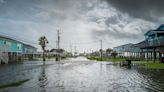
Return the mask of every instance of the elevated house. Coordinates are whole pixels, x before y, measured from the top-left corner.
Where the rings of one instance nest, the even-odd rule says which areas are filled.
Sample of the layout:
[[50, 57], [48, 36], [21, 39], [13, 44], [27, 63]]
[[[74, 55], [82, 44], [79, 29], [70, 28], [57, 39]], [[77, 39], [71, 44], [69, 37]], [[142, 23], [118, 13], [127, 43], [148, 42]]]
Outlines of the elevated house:
[[133, 46], [135, 44], [130, 43], [129, 44], [121, 45], [113, 48], [113, 50], [117, 52], [119, 57], [139, 57], [140, 55], [140, 48]]
[[0, 63], [11, 63], [18, 62], [22, 61], [22, 58], [25, 53], [26, 55], [26, 53], [31, 51], [34, 52], [36, 51], [36, 48], [27, 44], [22, 43], [24, 42], [19, 41], [16, 39], [12, 38], [8, 36], [0, 35]]
[[37, 55], [37, 48], [28, 44], [23, 44], [23, 55], [24, 59], [33, 60], [34, 60], [34, 59]]
[[139, 43], [135, 44], [135, 46], [140, 48], [141, 50], [142, 57], [148, 60], [150, 59], [155, 61], [156, 59], [160, 59], [162, 56], [164, 52], [164, 25], [161, 25], [161, 26], [154, 30], [151, 30], [147, 32], [144, 34], [145, 38], [145, 40]]
[[156, 29], [154, 30], [150, 30], [144, 34], [145, 38], [145, 40], [136, 44], [127, 44], [115, 47], [112, 49], [115, 50], [118, 54], [118, 56], [125, 57], [132, 57], [130, 56], [140, 58], [142, 60], [155, 60], [153, 61], [161, 59], [163, 56], [164, 58], [164, 25], [162, 25], [160, 26]]

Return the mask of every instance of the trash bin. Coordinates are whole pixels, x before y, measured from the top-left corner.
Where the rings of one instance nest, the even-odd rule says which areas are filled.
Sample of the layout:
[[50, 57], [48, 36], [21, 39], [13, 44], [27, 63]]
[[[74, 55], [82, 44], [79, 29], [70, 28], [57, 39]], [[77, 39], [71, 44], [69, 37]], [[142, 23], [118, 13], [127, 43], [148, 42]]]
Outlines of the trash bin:
[[127, 64], [130, 65], [131, 65], [131, 60], [126, 60]]
[[163, 63], [164, 63], [164, 57], [161, 57], [160, 62]]

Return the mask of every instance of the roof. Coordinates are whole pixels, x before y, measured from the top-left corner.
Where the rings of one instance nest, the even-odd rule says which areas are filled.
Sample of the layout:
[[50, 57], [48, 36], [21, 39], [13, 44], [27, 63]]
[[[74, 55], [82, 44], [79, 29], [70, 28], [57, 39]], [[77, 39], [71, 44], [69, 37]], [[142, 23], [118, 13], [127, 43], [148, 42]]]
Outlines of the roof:
[[14, 38], [4, 35], [0, 34], [0, 38], [2, 38], [15, 41], [23, 44], [22, 42], [17, 40]]
[[144, 34], [145, 36], [149, 34], [158, 33], [164, 33], [164, 31], [159, 31], [155, 30], [157, 31], [154, 30], [153, 31], [149, 31]]
[[164, 24], [160, 25], [157, 29], [153, 30], [150, 30], [144, 34], [145, 36], [149, 34], [150, 33], [164, 33]]
[[157, 30], [164, 31], [164, 24], [161, 24], [157, 29]]
[[126, 44], [115, 47], [113, 48], [117, 48], [127, 46], [132, 46], [134, 44], [131, 43], [127, 43], [129, 44]]
[[64, 49], [51, 49], [50, 52], [60, 52], [61, 53], [65, 51]]
[[12, 37], [5, 35], [0, 34], [0, 38], [2, 38], [15, 41], [20, 43], [24, 45], [30, 47], [35, 48], [37, 48], [31, 45], [27, 44], [26, 44], [23, 42], [13, 37]]
[[145, 40], [143, 41], [142, 41], [138, 43], [133, 45], [133, 46], [137, 47], [142, 48], [146, 47], [148, 44]]
[[25, 46], [37, 49], [37, 48], [31, 45], [22, 43], [25, 45]]

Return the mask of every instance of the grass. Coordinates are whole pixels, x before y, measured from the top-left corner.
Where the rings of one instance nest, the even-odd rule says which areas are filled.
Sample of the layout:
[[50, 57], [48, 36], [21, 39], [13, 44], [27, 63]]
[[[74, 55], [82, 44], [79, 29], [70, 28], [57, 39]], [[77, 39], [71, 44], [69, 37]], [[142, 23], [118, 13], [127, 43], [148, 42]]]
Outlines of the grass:
[[5, 88], [12, 87], [19, 86], [28, 81], [30, 80], [28, 79], [24, 79], [26, 80], [22, 80], [15, 82], [13, 82], [8, 84], [0, 85], [0, 88]]
[[92, 56], [88, 57], [89, 60], [91, 60], [104, 61], [117, 62], [121, 62], [127, 60], [124, 58], [113, 58], [103, 57], [102, 60], [101, 59], [100, 57]]
[[148, 63], [147, 66], [148, 68], [155, 69], [164, 69], [164, 63]]
[[143, 65], [147, 68], [150, 69], [164, 69], [164, 63], [159, 63], [159, 61], [156, 61], [155, 63], [152, 61], [133, 61], [134, 64]]
[[[134, 58], [117, 58], [119, 57], [113, 58], [107, 58], [103, 57], [102, 60], [103, 61], [117, 62], [121, 62], [126, 60], [127, 59], [133, 60], [132, 61], [133, 65], [134, 64], [142, 65], [140, 66], [146, 68], [151, 69], [164, 69], [164, 63], [159, 63], [159, 61], [155, 61], [155, 63], [152, 61], [140, 61]], [[101, 58], [99, 57], [94, 56], [90, 56], [89, 58], [88, 56], [88, 59], [93, 60], [101, 61]]]

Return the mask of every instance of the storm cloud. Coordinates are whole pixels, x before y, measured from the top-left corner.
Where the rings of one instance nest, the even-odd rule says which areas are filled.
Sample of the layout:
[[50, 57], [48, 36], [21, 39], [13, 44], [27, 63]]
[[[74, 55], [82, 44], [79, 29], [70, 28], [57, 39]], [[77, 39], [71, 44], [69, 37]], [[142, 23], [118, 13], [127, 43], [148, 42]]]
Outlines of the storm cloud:
[[117, 1], [111, 0], [0, 0], [0, 32], [25, 40], [31, 44], [41, 49], [38, 43], [38, 39], [41, 35], [45, 35], [49, 41], [48, 49], [55, 48], [56, 46], [57, 34], [57, 30], [60, 29], [61, 31], [61, 47], [69, 51], [70, 49], [70, 45], [76, 46], [78, 51], [82, 52], [85, 50], [99, 50], [99, 41], [102, 39], [107, 41], [103, 43], [103, 48], [111, 48], [120, 45], [130, 43], [136, 43], [144, 39], [144, 33], [149, 30], [157, 27], [161, 23], [164, 18], [162, 16], [163, 12], [161, 4], [155, 2], [161, 0], [155, 0], [151, 2], [148, 2], [148, 0], [137, 0], [139, 1], [121, 0]]
[[117, 9], [124, 13], [126, 13], [133, 17], [138, 18], [140, 18], [151, 21], [164, 21], [163, 17], [164, 13], [164, 0], [102, 0], [108, 2], [109, 5], [111, 5]]

